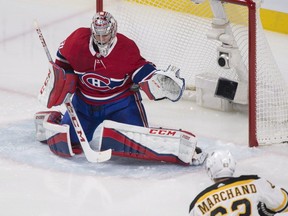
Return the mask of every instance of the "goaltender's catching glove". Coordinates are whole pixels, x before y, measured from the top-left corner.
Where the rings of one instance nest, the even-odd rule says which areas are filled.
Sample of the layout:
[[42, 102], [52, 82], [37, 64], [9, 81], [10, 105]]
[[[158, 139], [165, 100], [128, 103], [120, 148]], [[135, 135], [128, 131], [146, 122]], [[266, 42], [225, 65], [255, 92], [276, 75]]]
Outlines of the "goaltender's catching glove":
[[153, 76], [148, 80], [146, 80], [140, 83], [139, 84], [141, 88], [147, 95], [149, 99], [154, 100], [160, 100], [166, 98], [174, 102], [179, 100], [181, 97], [185, 88], [185, 82], [184, 78], [181, 78], [179, 74], [180, 73], [180, 69], [174, 66], [170, 66], [165, 71], [161, 70], [157, 70]]

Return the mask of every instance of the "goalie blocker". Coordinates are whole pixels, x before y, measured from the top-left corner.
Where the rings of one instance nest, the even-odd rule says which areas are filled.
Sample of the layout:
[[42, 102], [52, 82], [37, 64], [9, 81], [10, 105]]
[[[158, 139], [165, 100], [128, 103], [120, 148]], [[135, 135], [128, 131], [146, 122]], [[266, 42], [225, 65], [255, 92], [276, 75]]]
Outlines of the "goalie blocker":
[[[201, 164], [205, 161], [207, 154], [197, 147], [197, 138], [191, 133], [186, 131], [161, 128], [149, 128], [130, 125], [107, 120], [104, 120], [99, 145], [98, 147], [100, 151], [104, 151], [108, 149], [112, 149], [112, 155], [147, 160], [160, 161], [185, 165], [197, 165]], [[72, 144], [69, 138], [69, 126], [58, 124], [61, 113], [56, 111], [48, 111], [46, 112], [40, 112], [35, 114], [36, 132], [36, 138], [37, 140], [48, 144], [51, 151], [58, 156], [67, 157], [72, 157], [73, 155], [81, 153], [81, 150], [79, 144]]]
[[66, 73], [65, 70], [60, 67], [56, 64], [50, 60], [49, 65], [49, 70], [48, 75], [42, 87], [38, 96], [38, 98], [39, 102], [48, 108], [52, 108], [51, 107], [60, 105], [65, 101], [67, 97], [71, 97], [75, 91], [76, 90], [77, 76], [76, 74], [70, 73]]

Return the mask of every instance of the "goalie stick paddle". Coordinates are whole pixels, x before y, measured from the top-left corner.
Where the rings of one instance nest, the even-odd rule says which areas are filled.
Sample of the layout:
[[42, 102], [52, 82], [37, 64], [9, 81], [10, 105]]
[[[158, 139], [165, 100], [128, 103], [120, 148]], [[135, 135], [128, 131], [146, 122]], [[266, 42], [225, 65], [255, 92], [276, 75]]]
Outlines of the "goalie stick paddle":
[[[86, 158], [89, 162], [102, 162], [106, 161], [110, 159], [112, 154], [112, 150], [111, 149], [103, 151], [94, 151], [90, 146], [78, 117], [69, 97], [65, 100], [65, 105], [76, 133], [84, 153]], [[34, 21], [34, 25], [39, 38], [47, 56], [49, 62], [53, 64], [53, 61], [42, 33], [37, 21]]]

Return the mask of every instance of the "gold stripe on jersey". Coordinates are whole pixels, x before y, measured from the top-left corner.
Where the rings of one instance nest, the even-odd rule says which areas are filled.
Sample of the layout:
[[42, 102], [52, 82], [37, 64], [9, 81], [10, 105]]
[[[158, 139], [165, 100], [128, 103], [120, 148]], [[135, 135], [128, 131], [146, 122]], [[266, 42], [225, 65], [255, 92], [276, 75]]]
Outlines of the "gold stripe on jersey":
[[[280, 210], [280, 212], [285, 211], [283, 210], [287, 207], [288, 203], [288, 195], [285, 191], [281, 190], [281, 193], [282, 191], [284, 198], [283, 196], [283, 201], [278, 208], [270, 209], [275, 212], [279, 212]], [[288, 211], [288, 208], [285, 210]]]
[[[256, 179], [251, 179], [247, 180], [244, 180], [236, 182], [231, 184], [225, 185], [216, 189], [210, 191], [199, 198], [196, 205], [202, 213], [203, 214], [204, 214], [210, 210], [214, 205], [220, 202], [240, 196], [249, 194], [253, 194], [257, 192], [256, 186], [252, 182]], [[221, 184], [220, 182], [219, 187]]]

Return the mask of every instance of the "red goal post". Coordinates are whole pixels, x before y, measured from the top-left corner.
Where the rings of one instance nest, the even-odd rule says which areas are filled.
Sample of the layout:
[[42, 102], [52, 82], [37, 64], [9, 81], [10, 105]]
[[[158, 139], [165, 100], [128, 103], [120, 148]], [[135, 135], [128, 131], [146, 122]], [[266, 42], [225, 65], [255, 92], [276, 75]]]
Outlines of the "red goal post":
[[[96, 10], [100, 12], [103, 8], [113, 14], [119, 24], [119, 32], [123, 33], [135, 40], [145, 58], [150, 59], [156, 64], [158, 68], [164, 68], [171, 63], [181, 68], [181, 75], [186, 79], [187, 89], [196, 91], [196, 104], [212, 109], [228, 111], [233, 111], [244, 108], [248, 111], [249, 121], [248, 134], [250, 147], [288, 142], [288, 98], [287, 85], [274, 59], [261, 24], [260, 15], [261, 0], [203, 0], [199, 5], [190, 0], [172, 0], [168, 1], [158, 0], [96, 0]], [[231, 100], [230, 95], [220, 91], [220, 97], [213, 97], [221, 86], [219, 80], [228, 80], [233, 87], [224, 85], [224, 91], [228, 89], [233, 92]], [[203, 88], [207, 83], [212, 83], [208, 90]], [[220, 60], [224, 60], [224, 65], [220, 66]], [[215, 83], [217, 89], [210, 90]], [[238, 94], [239, 93], [241, 99], [237, 100]], [[248, 98], [245, 102], [245, 93]], [[213, 101], [214, 105], [210, 106]]]
[[100, 12], [103, 11], [103, 0], [96, 0], [96, 12]]

